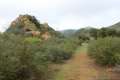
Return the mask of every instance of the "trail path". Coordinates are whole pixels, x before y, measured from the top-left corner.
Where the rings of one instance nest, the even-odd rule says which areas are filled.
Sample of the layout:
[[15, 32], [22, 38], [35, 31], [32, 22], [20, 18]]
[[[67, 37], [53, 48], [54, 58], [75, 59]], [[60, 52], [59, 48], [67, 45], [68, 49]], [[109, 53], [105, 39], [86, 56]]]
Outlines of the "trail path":
[[82, 46], [84, 47], [81, 47], [81, 49], [77, 51], [77, 52], [73, 57], [73, 58], [66, 62], [67, 63], [63, 65], [61, 70], [60, 73], [59, 71], [55, 80], [109, 80], [108, 77], [106, 69], [102, 68], [101, 68], [94, 63], [94, 62], [87, 54], [86, 46]]

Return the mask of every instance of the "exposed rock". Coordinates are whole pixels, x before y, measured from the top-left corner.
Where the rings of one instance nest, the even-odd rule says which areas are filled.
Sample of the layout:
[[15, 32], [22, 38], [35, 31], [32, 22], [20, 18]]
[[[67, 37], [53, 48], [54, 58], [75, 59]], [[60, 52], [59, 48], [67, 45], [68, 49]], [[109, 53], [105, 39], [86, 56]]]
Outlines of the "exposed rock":
[[43, 37], [41, 38], [47, 39], [51, 37], [51, 36], [55, 36], [57, 34], [56, 31], [49, 26], [48, 23], [40, 24], [40, 23], [34, 16], [28, 15], [21, 15], [13, 21], [10, 26], [6, 31], [7, 32], [13, 33], [16, 34], [22, 34], [32, 36], [39, 37]]

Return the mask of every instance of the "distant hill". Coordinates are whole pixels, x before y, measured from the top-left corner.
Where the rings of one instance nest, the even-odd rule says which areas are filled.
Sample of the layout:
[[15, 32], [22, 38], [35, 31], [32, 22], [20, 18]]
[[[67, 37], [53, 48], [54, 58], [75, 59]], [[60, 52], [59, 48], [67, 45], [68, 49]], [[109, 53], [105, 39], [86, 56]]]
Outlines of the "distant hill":
[[120, 22], [117, 23], [108, 27], [109, 28], [113, 29], [118, 30], [120, 31]]
[[87, 28], [82, 28], [76, 31], [75, 35], [78, 36], [82, 35], [83, 36], [89, 37], [90, 35], [90, 31], [94, 28], [90, 27], [85, 27]]
[[59, 31], [66, 37], [70, 37], [73, 36], [76, 32], [77, 30], [72, 29], [68, 29], [68, 30]]
[[6, 32], [10, 33], [19, 34], [23, 34], [27, 35], [38, 36], [46, 38], [48, 38], [52, 36], [56, 36], [57, 34], [57, 32], [52, 28], [48, 25], [48, 23], [41, 24], [35, 17], [36, 16], [32, 16], [27, 14], [25, 15], [21, 15], [12, 22], [10, 26], [6, 31]]

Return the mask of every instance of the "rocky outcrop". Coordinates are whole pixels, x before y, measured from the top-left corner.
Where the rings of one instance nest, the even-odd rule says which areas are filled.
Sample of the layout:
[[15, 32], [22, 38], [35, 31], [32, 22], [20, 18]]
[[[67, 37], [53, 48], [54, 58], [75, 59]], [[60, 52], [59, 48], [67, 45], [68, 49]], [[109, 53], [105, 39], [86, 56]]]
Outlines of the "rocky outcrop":
[[10, 26], [6, 31], [7, 32], [17, 34], [27, 35], [31, 36], [40, 37], [47, 39], [51, 37], [56, 35], [56, 31], [48, 25], [48, 23], [41, 24], [34, 16], [28, 15], [21, 15], [13, 21]]

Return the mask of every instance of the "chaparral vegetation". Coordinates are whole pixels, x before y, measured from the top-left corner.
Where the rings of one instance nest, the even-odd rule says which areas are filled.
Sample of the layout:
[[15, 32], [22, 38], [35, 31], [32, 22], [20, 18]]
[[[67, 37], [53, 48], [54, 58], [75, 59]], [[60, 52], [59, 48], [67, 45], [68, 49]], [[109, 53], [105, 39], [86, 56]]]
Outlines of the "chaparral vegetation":
[[[109, 27], [99, 29], [90, 27], [84, 28], [77, 30], [73, 30], [57, 31], [50, 27], [48, 23], [41, 23], [37, 20], [35, 16], [32, 16], [27, 14], [25, 15], [21, 15], [12, 22], [10, 26], [5, 32], [1, 33], [0, 34], [0, 80], [87, 80], [90, 78], [93, 80], [115, 80], [111, 78], [108, 78], [110, 76], [104, 71], [103, 68], [108, 67], [108, 68], [112, 68], [111, 70], [117, 66], [120, 65], [120, 30], [116, 28], [118, 28], [120, 23], [118, 23]], [[106, 74], [106, 75], [103, 75], [103, 73]], [[91, 76], [95, 76], [94, 78]], [[105, 77], [108, 75], [107, 78]]]

